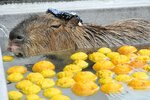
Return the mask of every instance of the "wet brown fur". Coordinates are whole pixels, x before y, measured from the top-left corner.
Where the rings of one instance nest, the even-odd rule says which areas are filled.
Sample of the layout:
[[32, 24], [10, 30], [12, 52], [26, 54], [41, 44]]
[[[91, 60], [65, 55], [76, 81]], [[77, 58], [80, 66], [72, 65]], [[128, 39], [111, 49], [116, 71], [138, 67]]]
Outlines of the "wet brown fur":
[[25, 42], [21, 45], [22, 51], [23, 49], [24, 56], [30, 56], [42, 54], [45, 54], [52, 51], [56, 51], [68, 49], [82, 49], [97, 48], [105, 46], [106, 47], [115, 47], [123, 45], [136, 45], [144, 43], [150, 43], [150, 22], [140, 19], [133, 19], [122, 21], [117, 22], [110, 25], [105, 26], [91, 25], [87, 24], [83, 24], [83, 26], [79, 26], [75, 18], [73, 18], [69, 21], [67, 21], [60, 19], [56, 18], [53, 16], [49, 14], [44, 14], [46, 15], [35, 16], [30, 18], [26, 20], [17, 26], [22, 26], [24, 30], [24, 34], [26, 34], [26, 38]]

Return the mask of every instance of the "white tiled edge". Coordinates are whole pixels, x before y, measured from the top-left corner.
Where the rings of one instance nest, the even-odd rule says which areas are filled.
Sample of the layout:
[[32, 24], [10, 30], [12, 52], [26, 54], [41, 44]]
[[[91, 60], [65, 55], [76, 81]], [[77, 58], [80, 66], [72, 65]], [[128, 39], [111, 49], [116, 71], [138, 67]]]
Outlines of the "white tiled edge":
[[6, 82], [5, 78], [4, 69], [2, 59], [1, 47], [0, 49], [0, 100], [8, 100], [7, 91]]
[[125, 0], [121, 1], [123, 0], [108, 0], [107, 2], [104, 0], [100, 1], [102, 0], [85, 0], [81, 1], [76, 1], [64, 2], [66, 1], [62, 2], [50, 2], [34, 3], [28, 3], [14, 4], [0, 5], [0, 15], [14, 14], [29, 13], [45, 12], [48, 8], [53, 8], [61, 10], [77, 10], [94, 9], [101, 9], [120, 8], [137, 7], [146, 6], [150, 6], [150, 0], [138, 0], [140, 1], [136, 0], [128, 0], [127, 1], [129, 1], [131, 2], [127, 2], [126, 1], [127, 0]]

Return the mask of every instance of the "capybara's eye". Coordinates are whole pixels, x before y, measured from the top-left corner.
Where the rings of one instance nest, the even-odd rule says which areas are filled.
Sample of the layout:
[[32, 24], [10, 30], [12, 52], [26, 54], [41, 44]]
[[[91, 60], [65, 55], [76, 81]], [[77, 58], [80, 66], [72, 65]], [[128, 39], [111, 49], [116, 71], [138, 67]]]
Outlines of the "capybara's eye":
[[58, 28], [62, 25], [53, 25], [50, 27], [54, 28]]

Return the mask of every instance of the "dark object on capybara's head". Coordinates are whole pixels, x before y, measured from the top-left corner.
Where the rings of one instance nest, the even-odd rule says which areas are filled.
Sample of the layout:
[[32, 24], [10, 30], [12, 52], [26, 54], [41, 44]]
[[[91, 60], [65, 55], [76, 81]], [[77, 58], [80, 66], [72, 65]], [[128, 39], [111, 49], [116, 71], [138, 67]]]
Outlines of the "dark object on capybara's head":
[[104, 26], [92, 25], [86, 24], [78, 25], [79, 22], [76, 17], [71, 18], [70, 20], [66, 20], [58, 18], [53, 15], [48, 13], [48, 14], [33, 16], [25, 20], [19, 24], [10, 32], [9, 39], [10, 39], [9, 44], [9, 50], [13, 52], [17, 55], [30, 56], [49, 53], [49, 52], [62, 50], [71, 49], [87, 49], [91, 48], [108, 47], [117, 47], [123, 45], [135, 45], [139, 44], [150, 43], [150, 22], [144, 20], [138, 19], [133, 19], [122, 21], [117, 22], [110, 25]]
[[82, 19], [74, 12], [58, 11], [60, 10], [50, 8], [45, 12], [48, 13], [49, 13], [60, 19], [69, 20], [73, 18], [74, 16], [76, 19], [77, 20], [81, 23], [82, 23]]

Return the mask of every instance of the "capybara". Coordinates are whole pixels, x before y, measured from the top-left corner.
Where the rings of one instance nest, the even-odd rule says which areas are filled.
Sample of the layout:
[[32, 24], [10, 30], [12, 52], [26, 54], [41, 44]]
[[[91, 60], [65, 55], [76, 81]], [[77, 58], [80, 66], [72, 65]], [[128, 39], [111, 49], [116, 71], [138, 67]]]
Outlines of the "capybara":
[[118, 47], [122, 45], [141, 45], [148, 44], [149, 46], [150, 40], [150, 22], [145, 20], [139, 19], [132, 19], [120, 21], [105, 26], [97, 25], [85, 24], [79, 25], [77, 19], [74, 17], [69, 20], [65, 20], [58, 18], [51, 14], [47, 13], [47, 14], [32, 16], [18, 24], [10, 33], [9, 38], [9, 50], [15, 53], [16, 55], [26, 57], [43, 54], [46, 54], [53, 51], [57, 51], [71, 49], [75, 50], [82, 49], [98, 48], [103, 47], [108, 47], [112, 48], [114, 47]]

